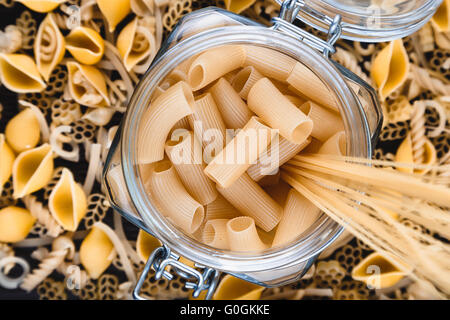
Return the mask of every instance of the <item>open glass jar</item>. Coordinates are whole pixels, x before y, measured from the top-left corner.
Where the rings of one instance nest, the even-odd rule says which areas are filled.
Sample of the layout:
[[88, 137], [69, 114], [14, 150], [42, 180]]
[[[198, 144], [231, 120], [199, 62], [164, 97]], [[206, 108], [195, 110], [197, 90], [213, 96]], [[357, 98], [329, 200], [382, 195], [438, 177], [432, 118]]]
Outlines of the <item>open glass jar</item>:
[[[317, 256], [339, 236], [343, 228], [324, 214], [299, 238], [285, 247], [269, 249], [258, 253], [240, 253], [212, 248], [197, 241], [176, 228], [160, 213], [147, 197], [137, 160], [137, 139], [142, 116], [158, 84], [177, 66], [185, 60], [208, 49], [229, 44], [243, 44], [263, 47], [278, 51], [300, 61], [319, 77], [331, 92], [343, 119], [347, 140], [347, 155], [371, 158], [373, 147], [382, 123], [382, 116], [375, 90], [357, 76], [331, 60], [329, 56], [334, 52], [334, 43], [340, 38], [362, 41], [386, 41], [408, 35], [421, 27], [432, 15], [442, 1], [389, 1], [390, 7], [379, 7], [371, 5], [372, 1], [337, 0], [283, 1], [279, 17], [274, 19], [272, 27], [267, 28], [241, 16], [216, 8], [207, 8], [192, 13], [184, 17], [163, 45], [156, 59], [135, 90], [124, 119], [111, 147], [104, 170], [104, 185], [113, 207], [131, 222], [159, 239], [164, 245], [151, 254], [134, 292], [134, 297], [140, 299], [139, 291], [150, 268], [156, 271], [156, 278], [165, 277], [170, 280], [172, 276], [169, 270], [189, 279], [186, 286], [194, 290], [194, 297], [207, 290], [207, 298], [211, 296], [222, 271], [254, 283], [265, 286], [278, 286], [297, 280], [307, 271]], [[324, 41], [293, 25], [292, 21], [298, 19], [327, 33], [328, 40]], [[190, 268], [179, 261], [180, 255], [195, 262], [198, 268]]]

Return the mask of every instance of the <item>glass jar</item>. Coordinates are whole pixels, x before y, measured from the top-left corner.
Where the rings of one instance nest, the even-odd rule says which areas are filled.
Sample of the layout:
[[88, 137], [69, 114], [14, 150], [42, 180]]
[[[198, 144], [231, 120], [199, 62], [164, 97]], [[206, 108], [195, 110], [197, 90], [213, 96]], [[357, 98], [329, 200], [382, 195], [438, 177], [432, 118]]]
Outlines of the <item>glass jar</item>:
[[[146, 194], [137, 163], [137, 139], [140, 121], [154, 91], [161, 80], [174, 68], [184, 60], [205, 50], [227, 44], [244, 44], [264, 47], [276, 50], [300, 61], [318, 76], [333, 94], [342, 116], [347, 138], [347, 154], [351, 156], [371, 158], [373, 146], [381, 128], [382, 116], [375, 90], [354, 74], [329, 58], [334, 51], [333, 45], [337, 39], [342, 38], [362, 41], [385, 41], [407, 35], [419, 29], [432, 15], [442, 1], [390, 1], [392, 9], [370, 7], [370, 1], [339, 0], [279, 1], [282, 5], [279, 18], [273, 18], [273, 25], [269, 28], [241, 16], [213, 7], [196, 11], [184, 17], [163, 45], [152, 65], [135, 90], [124, 118], [110, 149], [104, 170], [104, 183], [111, 205], [128, 220], [160, 240], [164, 245], [152, 252], [134, 291], [134, 298], [141, 299], [139, 291], [151, 267], [156, 271], [156, 278], [165, 277], [170, 280], [173, 272], [189, 279], [186, 286], [194, 291], [193, 295], [197, 296], [204, 290], [208, 291], [207, 298], [212, 295], [221, 271], [263, 286], [278, 286], [300, 279], [314, 262], [317, 256], [339, 236], [343, 228], [324, 214], [296, 241], [282, 248], [274, 248], [258, 253], [239, 253], [211, 248], [186, 235], [172, 225], [159, 213]], [[291, 24], [296, 18], [327, 33], [328, 41], [322, 40]], [[194, 262], [197, 268], [188, 267], [179, 261], [180, 255]], [[374, 12], [378, 15], [374, 21]]]

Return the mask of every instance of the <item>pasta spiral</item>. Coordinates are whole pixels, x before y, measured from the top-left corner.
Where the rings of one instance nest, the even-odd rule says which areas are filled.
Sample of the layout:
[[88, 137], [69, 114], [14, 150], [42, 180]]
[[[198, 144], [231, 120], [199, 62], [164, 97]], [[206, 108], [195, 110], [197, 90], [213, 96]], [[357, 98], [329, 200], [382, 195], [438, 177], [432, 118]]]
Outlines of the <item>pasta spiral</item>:
[[53, 237], [57, 237], [58, 235], [62, 233], [63, 229], [51, 215], [48, 209], [44, 207], [42, 203], [37, 200], [35, 196], [30, 195], [23, 198], [26, 207], [37, 220], [40, 223], [47, 229], [47, 234]]
[[424, 89], [430, 90], [432, 92], [438, 95], [443, 95], [445, 96], [450, 95], [450, 85], [446, 85], [444, 82], [437, 78], [430, 75], [430, 73], [425, 69], [418, 67], [412, 64], [410, 69], [413, 80], [417, 82], [418, 85]]
[[[0, 243], [0, 260], [6, 257], [12, 257], [15, 255], [13, 249], [8, 245], [4, 243]], [[5, 265], [3, 271], [6, 274], [8, 274], [10, 270], [14, 267], [14, 263], [9, 263]]]
[[371, 79], [363, 72], [355, 56], [350, 52], [344, 49], [338, 47], [336, 48], [336, 52], [333, 56], [333, 59], [357, 75], [366, 82], [370, 84], [371, 83]]
[[425, 125], [425, 105], [421, 101], [417, 101], [414, 106], [411, 116], [411, 123], [410, 121], [411, 129], [411, 138], [413, 150], [413, 155], [414, 163], [421, 164], [424, 160], [424, 146], [426, 142], [426, 138], [425, 133], [426, 132]]

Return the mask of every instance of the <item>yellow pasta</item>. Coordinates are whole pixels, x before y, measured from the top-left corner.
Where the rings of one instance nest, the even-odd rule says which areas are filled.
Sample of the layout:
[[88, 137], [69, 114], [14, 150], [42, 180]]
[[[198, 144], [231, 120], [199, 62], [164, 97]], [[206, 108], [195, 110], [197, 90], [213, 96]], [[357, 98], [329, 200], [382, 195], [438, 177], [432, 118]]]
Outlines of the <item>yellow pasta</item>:
[[317, 220], [321, 213], [321, 212], [318, 208], [302, 195], [292, 188], [289, 192], [284, 209], [283, 215], [277, 228], [274, 240], [272, 244], [273, 247], [283, 245], [288, 243], [295, 239], [305, 231]]
[[286, 55], [272, 49], [254, 46], [245, 46], [246, 55], [244, 65], [253, 66], [261, 73], [266, 77], [275, 79], [284, 82], [288, 78], [292, 71], [296, 63], [296, 60]]
[[21, 3], [30, 9], [37, 12], [44, 13], [52, 11], [57, 8], [60, 4], [65, 2], [68, 0], [16, 0], [14, 1], [19, 2]]
[[8, 243], [12, 243], [20, 241], [26, 238], [34, 224], [36, 219], [32, 216], [28, 210], [18, 207], [11, 206], [0, 209], [0, 242]]
[[15, 160], [13, 166], [13, 185], [14, 191], [13, 196], [17, 199], [36, 191], [45, 186], [51, 179], [53, 171], [53, 158], [51, 146], [47, 144], [44, 144], [36, 148], [25, 151], [19, 154]]
[[304, 98], [297, 95], [296, 96], [285, 94], [285, 97], [289, 99], [288, 100], [292, 102], [296, 107], [300, 108], [303, 104], [307, 102], [307, 99], [304, 99]]
[[231, 219], [227, 222], [226, 227], [226, 231], [228, 240], [229, 248], [233, 251], [261, 251], [267, 248], [267, 247], [261, 240], [259, 236], [255, 225], [255, 221], [252, 217], [242, 216]]
[[72, 231], [76, 231], [79, 223], [87, 212], [87, 198], [81, 186], [75, 182], [72, 174], [70, 170], [63, 168], [60, 180], [58, 182], [53, 189], [49, 198], [49, 210], [53, 217], [65, 230]]
[[81, 263], [92, 279], [97, 279], [109, 266], [117, 254], [115, 250], [112, 242], [105, 232], [98, 227], [94, 226], [81, 244], [79, 253]]
[[138, 235], [136, 243], [136, 251], [138, 255], [142, 262], [146, 262], [148, 259], [150, 255], [154, 250], [162, 245], [160, 241], [156, 238], [144, 231], [144, 230], [140, 229]]
[[172, 164], [167, 160], [163, 160], [153, 165], [153, 171], [146, 183], [147, 190], [149, 190], [151, 196], [155, 201], [157, 205], [161, 208], [161, 213], [168, 217], [177, 226], [190, 234], [194, 233], [200, 226], [204, 219], [204, 207], [189, 195], [179, 179]]
[[282, 209], [279, 204], [272, 199], [262, 188], [245, 173], [228, 188], [223, 188], [217, 185], [217, 190], [238, 210], [244, 215], [250, 216], [254, 219], [257, 226], [267, 232], [273, 229], [279, 222], [282, 214]]
[[225, 0], [225, 7], [226, 9], [235, 13], [240, 13], [242, 12], [251, 6], [257, 0]]
[[242, 280], [231, 275], [225, 275], [223, 279], [220, 282], [213, 296], [212, 300], [259, 300], [264, 287], [262, 287], [244, 280]]
[[5, 138], [4, 134], [0, 134], [0, 195], [2, 192], [4, 184], [8, 181], [11, 176], [13, 167], [14, 159], [15, 161], [15, 156], [12, 150], [9, 146], [5, 140]]
[[67, 35], [66, 39], [66, 48], [72, 55], [76, 60], [83, 64], [90, 65], [98, 63], [102, 58], [104, 53], [105, 47], [104, 41], [100, 34], [96, 31], [88, 27], [79, 26], [75, 28]]
[[206, 205], [212, 202], [216, 199], [218, 194], [212, 181], [208, 179], [204, 172], [203, 173], [204, 167], [202, 160], [202, 150], [200, 144], [191, 132], [187, 131], [183, 131], [178, 140], [170, 140], [166, 142], [165, 150], [177, 173], [181, 181], [191, 196], [202, 205]]
[[45, 80], [48, 82], [51, 73], [64, 57], [65, 51], [65, 41], [54, 19], [54, 17], [50, 12], [41, 23], [38, 30], [34, 44], [34, 53], [38, 70]]
[[227, 227], [228, 219], [213, 219], [206, 222], [205, 226], [202, 233], [202, 241], [206, 244], [212, 247], [220, 249], [228, 249], [229, 247], [227, 231]]
[[131, 10], [138, 16], [143, 16], [141, 17], [148, 16], [152, 16], [154, 15], [154, 11], [155, 1], [153, 0], [131, 0], [130, 2]]
[[229, 82], [223, 78], [222, 78], [217, 81], [218, 82], [209, 89], [218, 107], [224, 121], [227, 127], [231, 129], [236, 129], [244, 127], [253, 115], [252, 111], [248, 107], [238, 94], [233, 88]]
[[272, 140], [277, 135], [276, 131], [268, 127], [256, 117], [252, 117], [250, 121], [245, 126], [208, 165], [204, 170], [205, 174], [223, 188], [227, 188], [232, 184], [258, 159], [259, 155], [263, 153]]
[[[401, 163], [409, 164], [414, 165], [413, 147], [412, 143], [411, 134], [408, 134], [401, 144], [397, 150], [395, 157], [395, 161]], [[437, 160], [437, 153], [435, 147], [427, 137], [422, 137], [425, 141], [423, 146], [424, 150], [423, 158], [423, 162], [418, 164], [430, 165], [435, 164]], [[397, 167], [397, 170], [408, 173], [412, 173], [414, 172], [419, 173], [423, 173], [427, 170], [421, 169], [414, 169], [412, 165], [408, 167]]]
[[110, 105], [110, 102], [104, 76], [101, 71], [94, 67], [93, 66], [83, 65], [73, 61], [67, 62], [68, 76], [69, 77], [68, 84], [69, 90], [74, 100], [80, 104], [92, 107], [101, 107]]
[[264, 77], [252, 66], [247, 66], [237, 73], [233, 79], [232, 83], [231, 83], [236, 92], [238, 92], [239, 96], [245, 100], [247, 100], [248, 93], [253, 85], [259, 80]]
[[450, 31], [450, 1], [448, 0], [444, 0], [431, 19], [431, 21], [436, 28], [439, 32], [446, 32]]
[[139, 164], [152, 163], [164, 159], [164, 148], [167, 137], [172, 127], [180, 120], [188, 115], [192, 114], [194, 110], [194, 98], [190, 87], [184, 82], [180, 82], [171, 87], [152, 102], [146, 111], [142, 118], [139, 140]]
[[404, 83], [408, 76], [410, 65], [408, 55], [404, 47], [403, 42], [400, 38], [391, 42], [384, 48], [380, 51], [374, 60], [371, 67], [371, 75], [379, 91], [380, 98], [383, 100]]
[[346, 136], [344, 131], [340, 131], [335, 134], [323, 143], [317, 153], [322, 154], [327, 154], [338, 155], [342, 156], [346, 154]]
[[46, 87], [46, 83], [42, 80], [37, 67], [33, 60], [28, 56], [24, 54], [10, 54], [0, 53], [0, 78], [3, 85], [10, 90], [19, 93], [42, 92]]
[[109, 32], [113, 32], [118, 24], [131, 12], [130, 0], [115, 0], [112, 2], [109, 0], [96, 0], [99, 8], [105, 17], [108, 23], [109, 28]]
[[264, 121], [273, 128], [279, 129], [280, 135], [292, 142], [298, 144], [303, 143], [308, 137], [312, 131], [313, 127], [313, 122], [301, 111], [284, 96], [272, 83], [269, 79], [264, 78], [256, 82], [251, 89], [248, 96], [248, 107], [254, 112]]
[[238, 45], [228, 45], [206, 51], [199, 55], [192, 63], [189, 69], [188, 76], [189, 83], [194, 91], [201, 89], [228, 73], [242, 66], [245, 59], [245, 51], [243, 47]]
[[205, 206], [205, 220], [222, 219], [231, 219], [241, 215], [239, 211], [231, 205], [231, 203], [226, 200], [223, 196], [219, 194], [215, 200]]
[[26, 108], [11, 119], [7, 124], [5, 130], [5, 135], [6, 139], [13, 150], [17, 153], [33, 148], [37, 145], [40, 139], [40, 125], [34, 113], [30, 108]]

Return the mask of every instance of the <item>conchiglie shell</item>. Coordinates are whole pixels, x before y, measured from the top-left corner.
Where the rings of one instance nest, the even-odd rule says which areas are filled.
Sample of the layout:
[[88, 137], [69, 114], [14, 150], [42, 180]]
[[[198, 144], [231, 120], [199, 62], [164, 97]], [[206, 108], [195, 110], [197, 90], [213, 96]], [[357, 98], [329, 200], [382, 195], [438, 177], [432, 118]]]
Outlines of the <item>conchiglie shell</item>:
[[[410, 133], [408, 134], [398, 148], [395, 157], [395, 161], [397, 162], [409, 164], [414, 164], [413, 149], [412, 141]], [[424, 148], [424, 160], [422, 164], [427, 165], [431, 165], [436, 163], [437, 159], [437, 154], [436, 150], [434, 146], [428, 138], [424, 137], [425, 141]], [[411, 173], [415, 172], [420, 174], [426, 171], [423, 169], [415, 169], [411, 166], [412, 167], [398, 167], [397, 170], [407, 173]]]
[[[92, 66], [83, 65], [72, 61], [68, 61], [67, 65], [69, 77], [69, 90], [74, 100], [80, 104], [85, 105], [92, 107], [98, 107], [110, 105], [110, 101], [108, 95], [107, 88], [104, 76], [101, 71], [96, 68]], [[86, 102], [82, 100], [83, 94], [85, 93], [85, 89], [78, 84], [74, 83], [74, 76], [77, 71], [80, 71], [81, 75], [82, 75], [84, 80], [95, 89], [96, 93], [100, 95], [103, 99], [97, 104], [91, 104]]]
[[91, 28], [85, 27], [80, 26], [72, 30], [66, 38], [66, 48], [72, 55], [75, 59], [84, 64], [90, 65], [98, 63], [102, 59], [104, 52], [104, 41], [100, 34]]
[[53, 189], [49, 198], [49, 209], [53, 217], [65, 230], [74, 231], [77, 229], [79, 223], [86, 213], [87, 211], [87, 201], [86, 196], [81, 186], [75, 182], [72, 174], [70, 170], [64, 168], [60, 179]]
[[42, 79], [35, 63], [32, 58], [24, 54], [8, 54], [0, 53], [0, 77], [4, 86], [10, 90], [19, 93], [24, 93], [41, 92], [46, 88], [46, 84]]
[[220, 282], [213, 296], [212, 300], [256, 300], [260, 299], [262, 291], [264, 290], [264, 288], [255, 284], [240, 279], [230, 275], [226, 275]]
[[443, 2], [431, 19], [432, 22], [439, 32], [445, 32], [450, 31], [450, 0], [444, 0]]
[[100, 107], [98, 108], [92, 109], [87, 111], [82, 117], [82, 119], [86, 119], [90, 121], [92, 123], [98, 126], [104, 126], [109, 123], [115, 112], [115, 110], [111, 108], [105, 107]]
[[12, 150], [6, 142], [4, 134], [0, 134], [0, 195], [1, 193], [4, 185], [9, 179], [12, 173], [13, 164], [14, 162], [15, 156]]
[[251, 6], [257, 0], [225, 0], [225, 3], [226, 9], [235, 13], [240, 13]]
[[35, 147], [39, 143], [40, 137], [40, 125], [34, 113], [30, 108], [26, 108], [15, 116], [7, 123], [5, 131], [5, 136], [8, 143], [15, 152], [19, 153], [24, 151]]
[[401, 86], [407, 78], [410, 66], [408, 55], [400, 38], [389, 43], [386, 47], [381, 50], [372, 63], [371, 71], [371, 75], [379, 90], [380, 99], [384, 100], [391, 93]]
[[99, 228], [94, 226], [81, 244], [79, 253], [81, 263], [88, 273], [91, 278], [96, 279], [109, 267], [116, 254], [113, 243], [109, 238], [106, 233]]
[[140, 228], [138, 235], [136, 245], [136, 249], [137, 253], [141, 260], [141, 261], [146, 262], [148, 259], [150, 255], [154, 250], [162, 245], [160, 241], [156, 238], [141, 229]]
[[377, 252], [374, 252], [361, 261], [358, 265], [353, 268], [352, 273], [353, 279], [364, 282], [364, 283], [378, 289], [387, 288], [393, 286], [405, 276], [409, 274], [412, 270], [410, 266], [386, 254], [381, 254]]
[[50, 180], [52, 176], [54, 167], [53, 162], [53, 157], [51, 147], [49, 144], [44, 144], [36, 148], [25, 151], [19, 154], [13, 165], [13, 187], [14, 191], [13, 195], [16, 199], [32, 193], [44, 187]]
[[[50, 75], [54, 69], [63, 59], [65, 52], [65, 41], [54, 19], [52, 14], [48, 14], [44, 20], [41, 23], [38, 30], [34, 44], [34, 53], [38, 70], [45, 80], [48, 82]], [[51, 55], [49, 62], [43, 53], [43, 46], [48, 47], [46, 48], [52, 52], [46, 53]], [[49, 43], [49, 39], [52, 39], [56, 43]], [[49, 35], [50, 31], [52, 35]]]
[[65, 2], [68, 0], [16, 0], [14, 1], [19, 2], [21, 3], [30, 9], [37, 12], [44, 13], [52, 11], [57, 8], [60, 4]]
[[17, 242], [25, 239], [33, 226], [36, 219], [34, 218], [28, 210], [18, 207], [10, 206], [4, 208], [0, 210], [0, 242], [4, 242], [6, 243], [13, 242]]
[[131, 9], [130, 4], [130, 0], [113, 0], [115, 1], [107, 0], [97, 0], [98, 7], [105, 17], [108, 23], [110, 33], [113, 32], [118, 24], [130, 13]]

